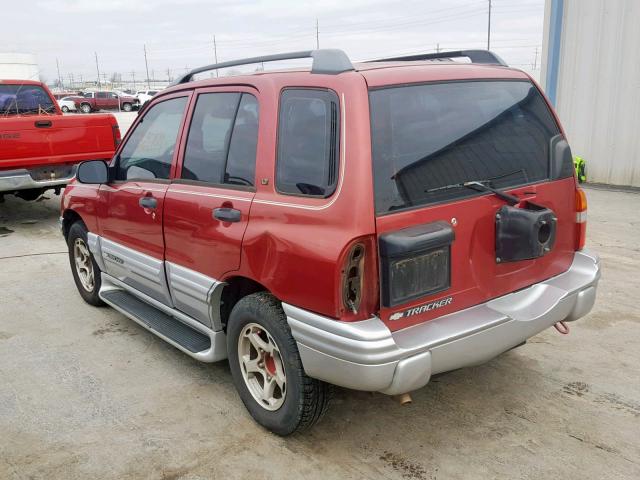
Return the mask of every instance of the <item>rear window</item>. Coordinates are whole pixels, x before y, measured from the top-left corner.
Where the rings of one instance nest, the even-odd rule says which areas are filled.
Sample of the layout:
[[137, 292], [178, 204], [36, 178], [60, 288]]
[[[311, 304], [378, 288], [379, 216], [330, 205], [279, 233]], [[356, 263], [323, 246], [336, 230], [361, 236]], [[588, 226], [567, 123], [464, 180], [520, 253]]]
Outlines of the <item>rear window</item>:
[[483, 194], [457, 184], [470, 181], [484, 181], [496, 188], [507, 188], [549, 179], [549, 151], [551, 138], [560, 132], [544, 100], [534, 85], [527, 81], [467, 81], [384, 88], [370, 92], [372, 146], [376, 211], [381, 214], [396, 210], [455, 200]]
[[51, 99], [42, 87], [35, 85], [26, 85], [0, 84], [0, 115], [24, 114], [31, 113], [37, 114], [40, 113], [51, 113], [55, 112], [55, 108]]

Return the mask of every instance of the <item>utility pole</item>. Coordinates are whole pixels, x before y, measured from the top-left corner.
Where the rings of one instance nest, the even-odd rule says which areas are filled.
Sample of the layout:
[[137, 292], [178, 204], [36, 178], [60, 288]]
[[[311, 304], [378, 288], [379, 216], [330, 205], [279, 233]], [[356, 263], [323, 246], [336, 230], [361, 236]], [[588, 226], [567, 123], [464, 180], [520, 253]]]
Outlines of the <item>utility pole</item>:
[[152, 68], [151, 80], [153, 81], [154, 85], [155, 88], [155, 73], [153, 69]]
[[[214, 55], [214, 60], [216, 64], [218, 63], [217, 48], [216, 38], [214, 34], [213, 36]], [[217, 69], [215, 70], [216, 76], [217, 77], [219, 77], [219, 70]]]
[[440, 45], [441, 44], [437, 43], [436, 52], [439, 53], [440, 51]]
[[149, 74], [148, 63], [146, 47], [146, 44], [144, 44], [144, 52], [146, 71], [147, 81], [147, 85], [150, 90], [150, 84]]
[[56, 63], [58, 78], [59, 85], [58, 85], [61, 90], [64, 90], [63, 84], [60, 72], [58, 58], [56, 58]]
[[[81, 73], [79, 76], [79, 80], [81, 88], [83, 88], [84, 84], [83, 80], [83, 76]], [[73, 74], [72, 76], [72, 81], [73, 79]]]
[[171, 69], [167, 68], [167, 79], [168, 83], [171, 83], [171, 75], [170, 70]]
[[491, 16], [492, 0], [488, 0], [488, 6], [489, 4], [488, 13], [488, 19], [487, 40], [487, 50], [490, 50], [490, 45], [491, 25]]
[[96, 64], [97, 74], [98, 88], [101, 88], [100, 76], [100, 72], [99, 68], [97, 52], [95, 52], [94, 51]]
[[533, 68], [534, 72], [537, 68], [537, 63], [538, 51], [538, 47], [536, 47], [535, 50], [535, 54]]
[[132, 71], [131, 74], [133, 86], [133, 90], [137, 90], [136, 88], [135, 75], [135, 71]]
[[320, 48], [319, 43], [319, 22], [317, 17], [316, 20], [316, 49], [318, 49]]

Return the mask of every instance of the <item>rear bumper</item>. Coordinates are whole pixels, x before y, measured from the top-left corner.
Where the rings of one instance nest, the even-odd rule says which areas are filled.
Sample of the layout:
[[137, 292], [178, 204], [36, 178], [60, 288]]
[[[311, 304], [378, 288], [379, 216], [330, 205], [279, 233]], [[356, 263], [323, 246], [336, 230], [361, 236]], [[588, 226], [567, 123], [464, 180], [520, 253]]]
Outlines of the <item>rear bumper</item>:
[[5, 171], [0, 171], [0, 192], [10, 192], [28, 189], [51, 188], [58, 186], [62, 186], [67, 184], [75, 177], [77, 166], [74, 165], [71, 170], [61, 177], [38, 180], [34, 179], [28, 169], [20, 169]]
[[574, 321], [590, 312], [595, 300], [597, 284], [600, 277], [600, 264], [598, 255], [586, 250], [576, 252], [570, 269], [562, 274], [524, 289], [467, 309], [418, 325], [394, 332], [390, 331], [378, 317], [358, 322], [339, 322], [287, 304], [283, 305], [293, 336], [297, 342], [304, 368], [309, 376], [352, 389], [381, 392], [394, 395], [418, 389], [428, 383], [431, 375], [483, 363], [516, 346], [559, 321]]

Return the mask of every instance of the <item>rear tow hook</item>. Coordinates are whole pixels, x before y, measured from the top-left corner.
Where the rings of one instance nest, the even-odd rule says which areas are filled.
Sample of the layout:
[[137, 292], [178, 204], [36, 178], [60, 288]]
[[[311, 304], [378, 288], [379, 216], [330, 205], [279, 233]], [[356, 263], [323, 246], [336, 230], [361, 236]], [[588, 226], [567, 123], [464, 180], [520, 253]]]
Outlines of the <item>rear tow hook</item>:
[[559, 321], [554, 324], [554, 328], [561, 334], [566, 335], [570, 333], [570, 330], [568, 325], [563, 321]]

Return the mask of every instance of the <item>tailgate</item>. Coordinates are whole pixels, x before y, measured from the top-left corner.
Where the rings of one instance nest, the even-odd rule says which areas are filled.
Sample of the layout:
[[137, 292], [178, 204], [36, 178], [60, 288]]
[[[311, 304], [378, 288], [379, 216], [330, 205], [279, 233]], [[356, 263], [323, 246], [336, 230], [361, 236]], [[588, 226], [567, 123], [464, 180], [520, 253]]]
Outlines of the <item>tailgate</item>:
[[88, 116], [72, 115], [21, 115], [0, 119], [0, 169], [8, 169], [29, 168], [44, 165], [72, 163], [93, 159], [111, 159], [115, 150], [115, 144], [113, 127], [118, 124], [112, 115], [92, 115]]
[[[381, 283], [381, 317], [393, 331], [469, 307], [526, 287], [561, 273], [569, 267], [575, 250], [575, 188], [570, 151], [543, 97], [529, 81], [487, 81], [453, 82], [384, 88], [371, 91], [372, 141]], [[499, 195], [485, 190], [482, 185], [512, 194], [520, 201], [512, 207]], [[474, 189], [466, 182], [478, 181]]]

